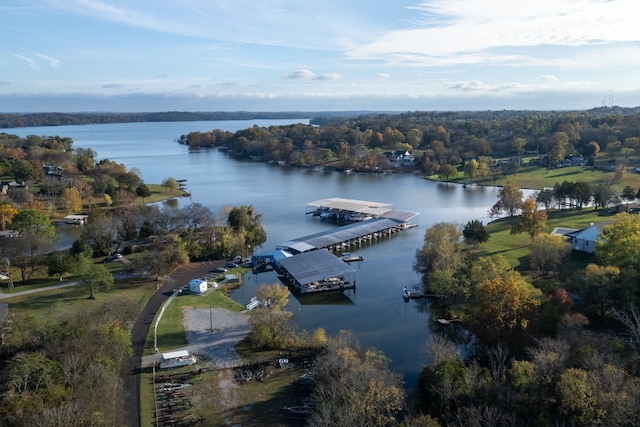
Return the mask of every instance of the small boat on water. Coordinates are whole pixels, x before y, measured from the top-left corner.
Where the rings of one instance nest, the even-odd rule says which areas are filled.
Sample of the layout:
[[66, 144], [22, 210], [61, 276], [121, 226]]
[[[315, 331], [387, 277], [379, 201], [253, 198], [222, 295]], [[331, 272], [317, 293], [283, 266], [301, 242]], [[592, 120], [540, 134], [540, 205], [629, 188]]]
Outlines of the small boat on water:
[[260, 305], [260, 303], [257, 297], [256, 298], [255, 296], [251, 298], [250, 302], [245, 305], [246, 310], [252, 310]]
[[363, 257], [361, 256], [353, 255], [349, 252], [344, 252], [341, 257], [342, 261], [348, 263], [352, 262], [363, 261]]
[[403, 298], [406, 302], [407, 301], [411, 299], [411, 291], [405, 286], [403, 290]]

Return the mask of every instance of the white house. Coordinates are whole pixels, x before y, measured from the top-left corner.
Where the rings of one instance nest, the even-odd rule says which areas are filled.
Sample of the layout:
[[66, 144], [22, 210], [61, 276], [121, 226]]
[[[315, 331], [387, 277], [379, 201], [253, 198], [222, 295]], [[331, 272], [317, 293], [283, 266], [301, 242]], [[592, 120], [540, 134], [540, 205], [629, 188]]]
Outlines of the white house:
[[192, 279], [189, 283], [189, 288], [190, 292], [194, 293], [199, 294], [206, 292], [208, 286], [207, 281], [200, 279]]
[[567, 237], [571, 243], [573, 250], [581, 251], [593, 254], [595, 251], [596, 243], [604, 227], [610, 223], [610, 221], [606, 221], [596, 224], [592, 223], [589, 227], [566, 234]]

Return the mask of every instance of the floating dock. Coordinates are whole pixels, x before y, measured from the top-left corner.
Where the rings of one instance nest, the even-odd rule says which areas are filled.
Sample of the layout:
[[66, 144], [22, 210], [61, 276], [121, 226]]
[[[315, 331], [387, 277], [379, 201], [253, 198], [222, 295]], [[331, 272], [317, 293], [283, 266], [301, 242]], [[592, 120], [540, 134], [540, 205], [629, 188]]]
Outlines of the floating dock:
[[[279, 274], [283, 282], [300, 294], [307, 294], [320, 292], [352, 290], [356, 289], [355, 281], [352, 277], [356, 270], [349, 266], [347, 262], [362, 261], [362, 257], [352, 255], [344, 250], [353, 246], [357, 246], [391, 236], [396, 233], [418, 225], [410, 222], [419, 213], [395, 210], [391, 204], [348, 199], [333, 198], [319, 200], [306, 205], [313, 210], [306, 213], [325, 219], [332, 217], [336, 222], [347, 223], [341, 227], [291, 240], [278, 245], [275, 251], [268, 254], [254, 255], [251, 260], [255, 272], [275, 269]], [[331, 252], [342, 253], [342, 258], [338, 257]]]
[[356, 270], [351, 267], [325, 249], [308, 252], [282, 259], [276, 268], [283, 280], [287, 284], [300, 294], [304, 294], [331, 291], [341, 291], [351, 289], [355, 290], [356, 286], [353, 276]]

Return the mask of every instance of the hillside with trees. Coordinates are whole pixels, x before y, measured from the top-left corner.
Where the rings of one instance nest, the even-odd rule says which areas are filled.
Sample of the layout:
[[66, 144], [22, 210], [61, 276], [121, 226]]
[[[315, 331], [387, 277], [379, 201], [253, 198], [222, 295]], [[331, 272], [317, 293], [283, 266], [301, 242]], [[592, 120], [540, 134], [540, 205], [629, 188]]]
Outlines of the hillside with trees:
[[194, 148], [217, 147], [234, 157], [304, 167], [321, 167], [375, 173], [380, 173], [386, 170], [415, 172], [447, 181], [471, 182], [492, 185], [504, 178], [529, 168], [536, 168], [543, 171], [576, 166], [611, 173], [607, 183], [615, 185], [625, 173], [639, 166], [640, 137], [638, 131], [640, 116], [636, 109], [600, 108], [586, 111], [572, 112], [509, 111], [493, 112], [414, 112], [399, 114], [374, 114], [345, 118], [315, 118], [312, 125], [295, 124], [286, 126], [254, 127], [233, 133], [216, 129], [206, 132], [193, 132], [180, 137], [179, 142]]
[[[521, 189], [509, 182], [500, 192], [494, 210], [507, 214], [504, 218], [487, 226], [471, 221], [465, 226], [447, 223], [436, 224], [425, 231], [425, 244], [416, 253], [415, 269], [423, 276], [421, 292], [439, 295], [432, 305], [447, 318], [463, 324], [476, 340], [463, 355], [454, 334], [438, 333], [428, 349], [431, 360], [422, 370], [416, 402], [417, 419], [432, 426], [595, 425], [637, 425], [640, 421], [640, 378], [637, 371], [640, 322], [638, 282], [640, 267], [635, 240], [640, 236], [640, 216], [624, 212], [603, 218], [602, 238], [597, 241], [594, 255], [580, 254], [564, 236], [552, 233], [557, 224], [570, 222], [571, 215], [565, 215], [567, 208], [581, 215], [586, 209], [597, 213], [598, 206], [585, 207], [575, 203], [558, 210], [538, 210], [537, 195], [523, 200]], [[522, 234], [528, 236], [514, 245], [522, 248], [529, 254], [509, 259], [506, 245], [493, 245], [492, 255], [482, 248], [492, 241]], [[567, 193], [561, 193], [557, 200], [568, 200]]]

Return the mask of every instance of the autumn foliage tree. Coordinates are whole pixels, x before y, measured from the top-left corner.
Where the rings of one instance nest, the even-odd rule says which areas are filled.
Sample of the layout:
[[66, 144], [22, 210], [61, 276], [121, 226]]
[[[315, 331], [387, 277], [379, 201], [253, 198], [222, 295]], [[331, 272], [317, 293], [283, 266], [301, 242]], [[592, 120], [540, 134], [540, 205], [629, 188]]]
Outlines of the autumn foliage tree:
[[471, 308], [469, 314], [474, 331], [489, 342], [494, 342], [515, 332], [527, 329], [530, 321], [536, 314], [542, 298], [542, 292], [524, 280], [521, 276], [514, 274], [503, 276], [488, 277], [475, 288], [475, 295], [478, 305]]
[[249, 322], [252, 329], [251, 336], [251, 341], [254, 347], [259, 348], [269, 348], [273, 349], [284, 348], [293, 340], [293, 329], [289, 322], [294, 314], [285, 309], [288, 302], [289, 291], [285, 286], [275, 283], [270, 285], [264, 284], [259, 286], [256, 293], [260, 301], [269, 301], [269, 305], [256, 308], [251, 311], [251, 316]]
[[363, 348], [350, 332], [343, 331], [337, 337], [330, 339], [325, 350], [320, 353], [315, 362], [315, 386], [312, 397], [315, 404], [306, 424], [313, 427], [324, 426], [377, 426], [398, 425], [398, 417], [404, 405], [404, 393], [402, 389], [400, 376], [389, 369], [388, 360], [383, 354], [373, 349]]
[[458, 175], [458, 171], [455, 166], [448, 164], [443, 164], [438, 167], [438, 168], [437, 172], [440, 179], [444, 181], [448, 181], [450, 177], [454, 177]]
[[529, 234], [532, 238], [544, 231], [545, 231], [547, 222], [547, 211], [538, 211], [536, 202], [534, 198], [530, 197], [525, 200], [522, 205], [520, 218], [512, 224], [511, 230], [511, 234], [515, 234], [525, 232]]
[[467, 273], [470, 266], [469, 254], [460, 243], [462, 233], [458, 225], [443, 222], [434, 225], [425, 231], [424, 246], [416, 252], [416, 260], [414, 264], [415, 271], [422, 274], [422, 280], [425, 287], [431, 292], [441, 295], [463, 295], [467, 293], [468, 284]]
[[512, 219], [521, 208], [523, 203], [522, 199], [523, 197], [523, 192], [517, 185], [510, 181], [507, 181], [503, 187], [499, 191], [498, 198], [498, 202], [491, 208], [490, 213], [493, 217], [506, 212]]
[[571, 251], [571, 244], [562, 236], [542, 233], [535, 236], [530, 246], [529, 261], [531, 268], [539, 270], [544, 276], [552, 272], [557, 272], [565, 258]]
[[6, 231], [6, 225], [11, 222], [14, 216], [18, 214], [18, 210], [14, 208], [11, 204], [7, 203], [2, 203], [4, 204], [0, 204], [0, 223], [2, 227], [2, 231]]
[[620, 268], [631, 267], [637, 270], [640, 268], [640, 216], [627, 213], [620, 213], [607, 225], [602, 230], [601, 237], [596, 243], [596, 254], [601, 263], [605, 265], [616, 266]]

